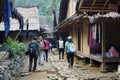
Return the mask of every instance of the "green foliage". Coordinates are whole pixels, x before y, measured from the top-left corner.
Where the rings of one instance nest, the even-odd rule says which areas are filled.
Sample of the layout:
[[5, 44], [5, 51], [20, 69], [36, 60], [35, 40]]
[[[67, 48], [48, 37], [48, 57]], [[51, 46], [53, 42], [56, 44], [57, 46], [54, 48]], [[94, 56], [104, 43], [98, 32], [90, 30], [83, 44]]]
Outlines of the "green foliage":
[[53, 16], [52, 9], [54, 9], [59, 10], [60, 2], [62, 0], [15, 0], [16, 5], [19, 6], [32, 5], [37, 5], [39, 8], [39, 14], [42, 15], [46, 16], [47, 18], [47, 20], [51, 20]]
[[18, 56], [22, 56], [25, 52], [26, 48], [24, 43], [20, 43], [17, 41], [13, 40], [9, 37], [8, 36], [6, 44], [7, 50], [10, 54], [9, 58], [16, 58]]

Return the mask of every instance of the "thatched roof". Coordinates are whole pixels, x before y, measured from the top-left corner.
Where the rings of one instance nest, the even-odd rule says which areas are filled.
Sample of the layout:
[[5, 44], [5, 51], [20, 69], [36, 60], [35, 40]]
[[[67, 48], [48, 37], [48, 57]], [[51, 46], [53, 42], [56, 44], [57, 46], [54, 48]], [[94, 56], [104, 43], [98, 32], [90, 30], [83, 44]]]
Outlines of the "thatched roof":
[[47, 21], [45, 16], [39, 16], [39, 18], [40, 28], [42, 28], [44, 30], [49, 30], [49, 25], [48, 27]]
[[[20, 12], [24, 19], [24, 23], [25, 23], [23, 30], [26, 30], [27, 29], [26, 25], [26, 21], [28, 18], [29, 22], [29, 30], [40, 30], [39, 21], [38, 10], [37, 6], [27, 7], [22, 7], [18, 6], [20, 7], [16, 7], [19, 12]], [[10, 18], [10, 31], [20, 30], [19, 29], [19, 23], [17, 19], [14, 19]], [[4, 22], [1, 22], [0, 25], [0, 31], [4, 31]]]
[[82, 22], [80, 21], [88, 20], [88, 18], [86, 14], [82, 14], [80, 15], [74, 14], [74, 15], [64, 20], [59, 24], [57, 26], [55, 29], [55, 33], [57, 30], [63, 30], [63, 28], [69, 27], [71, 25], [78, 23]]

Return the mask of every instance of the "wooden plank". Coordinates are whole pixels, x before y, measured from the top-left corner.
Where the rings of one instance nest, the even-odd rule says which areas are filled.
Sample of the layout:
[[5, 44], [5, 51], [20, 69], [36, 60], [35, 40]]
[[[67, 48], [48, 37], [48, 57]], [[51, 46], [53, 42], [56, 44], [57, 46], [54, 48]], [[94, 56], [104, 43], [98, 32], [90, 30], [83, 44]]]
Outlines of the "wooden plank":
[[104, 59], [105, 57], [105, 53], [106, 49], [104, 48], [106, 48], [105, 39], [106, 35], [105, 37], [105, 27], [106, 27], [104, 22], [102, 22], [102, 49], [101, 47], [102, 51], [102, 57], [101, 70], [99, 71], [104, 72], [106, 72]]
[[87, 12], [114, 12], [114, 10], [98, 10], [94, 9], [96, 10], [85, 9], [81, 9], [78, 11]]
[[105, 9], [105, 7], [109, 1], [110, 0], [106, 0], [106, 1], [102, 9]]
[[105, 23], [102, 22], [102, 59], [106, 58], [105, 57], [105, 50], [106, 52], [105, 47], [106, 47], [105, 44], [105, 36], [106, 38], [105, 33], [105, 26], [106, 28]]
[[81, 0], [79, 6], [79, 10], [83, 4], [84, 0]]
[[81, 58], [85, 58], [86, 57], [80, 54], [75, 54], [76, 56]]
[[97, 58], [91, 55], [88, 56], [88, 57], [93, 60], [100, 62], [102, 62], [102, 58]]
[[97, 9], [101, 9], [101, 7], [81, 7], [81, 9], [91, 9], [92, 8]]
[[117, 6], [120, 6], [120, 0], [119, 0], [117, 4]]
[[92, 4], [92, 7], [89, 9], [92, 9], [95, 4], [96, 0], [94, 0]]
[[106, 58], [105, 57], [104, 62], [110, 63], [115, 62], [120, 62], [120, 58]]

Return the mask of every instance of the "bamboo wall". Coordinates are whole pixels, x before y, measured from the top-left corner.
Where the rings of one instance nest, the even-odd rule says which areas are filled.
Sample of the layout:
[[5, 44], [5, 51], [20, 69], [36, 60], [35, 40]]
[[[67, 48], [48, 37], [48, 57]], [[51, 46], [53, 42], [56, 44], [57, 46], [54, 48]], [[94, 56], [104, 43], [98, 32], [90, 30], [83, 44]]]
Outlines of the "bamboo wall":
[[81, 35], [82, 39], [81, 37], [82, 41], [82, 46], [81, 44], [82, 52], [83, 54], [88, 55], [90, 52], [90, 47], [88, 45], [88, 27], [89, 27], [84, 21], [83, 26], [82, 37]]

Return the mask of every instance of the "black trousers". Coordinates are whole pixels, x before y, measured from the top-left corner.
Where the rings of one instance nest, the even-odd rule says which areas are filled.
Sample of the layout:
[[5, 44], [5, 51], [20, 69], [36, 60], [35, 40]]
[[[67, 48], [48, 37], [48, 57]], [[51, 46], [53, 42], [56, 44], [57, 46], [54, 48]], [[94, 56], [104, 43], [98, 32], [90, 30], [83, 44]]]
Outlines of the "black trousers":
[[72, 67], [74, 62], [74, 53], [67, 53], [67, 57], [68, 63], [70, 63], [71, 68]]
[[[37, 64], [37, 58], [38, 58], [37, 54], [30, 54], [29, 57], [29, 71], [33, 70], [31, 69], [36, 70]], [[34, 66], [32, 68], [33, 61], [34, 59]]]
[[43, 57], [46, 58], [46, 62], [48, 62], [48, 50], [45, 50], [45, 54], [47, 54]]
[[59, 48], [59, 59], [61, 59], [61, 55], [63, 60], [64, 58], [64, 48]]

